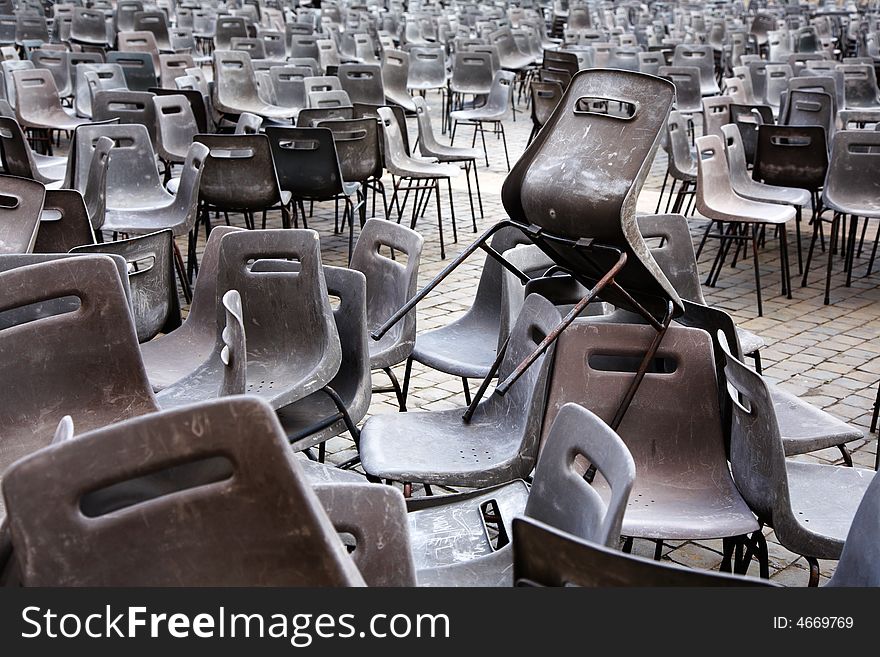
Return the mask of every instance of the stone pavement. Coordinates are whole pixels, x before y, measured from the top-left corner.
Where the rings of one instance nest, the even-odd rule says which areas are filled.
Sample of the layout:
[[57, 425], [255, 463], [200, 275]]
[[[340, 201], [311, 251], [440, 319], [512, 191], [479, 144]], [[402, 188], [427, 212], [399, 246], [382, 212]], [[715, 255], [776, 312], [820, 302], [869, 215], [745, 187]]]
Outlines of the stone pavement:
[[[856, 263], [852, 287], [845, 288], [841, 260], [836, 258], [829, 306], [823, 306], [823, 287], [826, 256], [820, 253], [813, 265], [809, 286], [801, 288], [797, 275], [793, 230], [789, 231], [794, 284], [792, 300], [780, 296], [778, 242], [768, 234], [766, 247], [759, 252], [764, 298], [764, 317], [757, 318], [752, 259], [741, 260], [734, 269], [725, 264], [716, 288], [703, 287], [707, 303], [728, 311], [739, 325], [761, 334], [768, 346], [761, 351], [765, 375], [783, 387], [863, 430], [867, 439], [850, 444], [856, 465], [872, 468], [877, 447], [877, 436], [868, 433], [872, 405], [880, 378], [880, 320], [877, 316], [880, 274], [864, 277], [870, 248]], [[435, 201], [431, 202], [416, 228], [426, 237], [419, 284], [427, 283], [446, 263], [474, 238], [465, 180], [463, 175], [453, 182], [455, 213], [458, 229], [458, 244], [453, 244], [447, 194], [441, 199], [448, 260], [440, 260]], [[418, 330], [425, 331], [445, 324], [462, 314], [471, 304], [484, 257], [477, 253], [418, 307]], [[410, 410], [443, 410], [465, 405], [460, 380], [428, 369], [416, 363], [413, 368], [408, 404]], [[479, 171], [485, 217], [476, 217], [479, 232], [505, 216], [499, 193], [507, 171], [501, 141], [488, 135], [489, 167], [482, 160]], [[693, 567], [717, 569], [721, 561], [721, 540], [673, 543], [665, 546], [662, 558]], [[346, 265], [347, 235], [333, 236], [333, 203], [316, 204], [308, 225], [320, 233], [325, 264]], [[805, 560], [779, 546], [771, 530], [767, 531], [772, 579], [784, 585], [805, 586], [809, 578]], [[515, 120], [509, 115], [504, 124], [512, 163], [523, 152], [532, 124], [527, 110], [521, 106]], [[639, 211], [653, 214], [666, 166], [665, 154], [660, 151], [639, 202]], [[353, 454], [353, 443], [346, 433], [328, 442], [328, 461], [341, 462]], [[369, 414], [398, 412], [394, 394], [374, 394]], [[841, 463], [839, 451], [831, 449], [797, 458], [825, 463]], [[704, 278], [716, 253], [716, 245], [710, 242], [698, 262]], [[441, 103], [439, 95], [428, 95], [435, 131], [439, 132]], [[655, 544], [636, 540], [633, 552], [652, 557]], [[469, 145], [473, 129], [461, 126], [456, 137], [456, 145]], [[832, 573], [836, 562], [820, 562], [823, 584]], [[706, 222], [698, 217], [691, 220], [693, 234], [700, 237]], [[374, 375], [374, 386], [383, 388], [388, 382], [380, 371]], [[414, 119], [408, 121], [412, 144], [418, 131]], [[270, 216], [269, 226], [280, 228], [280, 215]], [[402, 379], [404, 365], [395, 368]], [[391, 194], [390, 175], [384, 180]], [[233, 222], [242, 225], [241, 217], [233, 217]], [[873, 235], [873, 225], [868, 232], [868, 241]], [[757, 574], [756, 562], [750, 572]]]

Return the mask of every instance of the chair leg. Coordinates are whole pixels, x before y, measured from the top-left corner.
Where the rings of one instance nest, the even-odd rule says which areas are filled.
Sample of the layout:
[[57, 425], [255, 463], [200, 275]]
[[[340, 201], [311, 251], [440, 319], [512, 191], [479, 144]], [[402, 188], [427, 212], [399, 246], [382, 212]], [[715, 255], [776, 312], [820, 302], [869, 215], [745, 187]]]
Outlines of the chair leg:
[[403, 391], [397, 378], [390, 366], [382, 369], [389, 378], [398, 402], [400, 412], [407, 412], [406, 404], [406, 400], [403, 394]]
[[[454, 209], [453, 194], [451, 186], [451, 179], [447, 178], [448, 197], [449, 197], [450, 211], [453, 233], [453, 237], [454, 243], [458, 243], [457, 236], [457, 232], [456, 219]], [[439, 180], [438, 182], [438, 195], [439, 193]], [[476, 226], [475, 229], [476, 232]]]
[[441, 259], [445, 259], [445, 246], [444, 242], [442, 218], [440, 196], [440, 190], [439, 179], [435, 178], [433, 182], [433, 189], [436, 194], [436, 198], [437, 216], [440, 244]]
[[[474, 178], [481, 218], [484, 218], [484, 213], [481, 194], [481, 191], [478, 174], [478, 169], [475, 158], [472, 162], [472, 167], [474, 175]], [[878, 236], [880, 236], [880, 226], [878, 226]], [[875, 250], [876, 248], [876, 241], [875, 243]]]
[[189, 305], [192, 301], [192, 290], [188, 279], [185, 265], [179, 248], [176, 241], [172, 240], [173, 246], [173, 254], [175, 269], [180, 282], [185, 299]]
[[668, 169], [665, 173], [664, 178], [658, 198], [657, 205], [655, 209], [655, 214], [659, 214], [663, 196], [669, 178], [669, 174]]
[[758, 262], [758, 229], [757, 224], [752, 224], [752, 234], [751, 238], [752, 246], [752, 253], [754, 261], [754, 265], [756, 288], [758, 311], [758, 315], [760, 318], [763, 314], [761, 285], [760, 280], [760, 270]]
[[500, 122], [497, 124], [500, 129], [501, 136], [503, 144], [504, 149], [507, 168], [508, 172], [510, 171], [510, 165], [508, 149], [507, 147], [505, 130], [503, 124]]
[[791, 282], [786, 226], [783, 224], [779, 226], [779, 235], [781, 259], [782, 281], [782, 294], [786, 295], [786, 299], [792, 299]]
[[813, 557], [805, 557], [808, 563], [810, 568], [810, 576], [808, 584], [808, 587], [818, 587], [820, 571], [818, 561]]
[[749, 355], [754, 360], [754, 368], [757, 374], [762, 374], [762, 363], [761, 358], [760, 351], [756, 351]]
[[472, 188], [470, 178], [470, 164], [466, 162], [464, 168], [468, 192], [468, 196], [472, 219], [474, 232], [477, 233], [476, 216]]
[[840, 218], [839, 213], [834, 213], [831, 225], [831, 229], [829, 237], [828, 252], [828, 260], [826, 274], [824, 304], [829, 306], [830, 300], [830, 286], [833, 263], [833, 258], [838, 237], [837, 235]]
[[472, 400], [468, 380], [467, 378], [461, 376], [461, 380], [463, 387], [463, 389], [466, 405], [470, 407]]
[[406, 404], [411, 377], [413, 357], [409, 356], [406, 362], [404, 375], [404, 379], [402, 387], [402, 395], [404, 410], [406, 410]]
[[803, 274], [802, 249], [801, 234], [802, 207], [798, 206], [796, 208], [796, 216], [795, 223], [797, 247], [798, 267], [798, 273], [799, 275]]

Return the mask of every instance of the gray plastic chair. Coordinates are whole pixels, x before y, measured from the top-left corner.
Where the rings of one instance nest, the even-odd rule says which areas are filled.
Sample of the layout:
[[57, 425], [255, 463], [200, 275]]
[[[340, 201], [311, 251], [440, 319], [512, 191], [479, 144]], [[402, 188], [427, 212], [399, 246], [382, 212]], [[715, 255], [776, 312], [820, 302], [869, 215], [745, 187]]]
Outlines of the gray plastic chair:
[[385, 105], [385, 94], [382, 79], [382, 68], [377, 64], [344, 64], [339, 67], [337, 74], [341, 87], [348, 95], [352, 103], [356, 102], [379, 105]]
[[843, 74], [844, 81], [845, 101], [845, 109], [880, 109], [880, 92], [878, 92], [876, 74], [873, 66], [866, 64], [842, 64], [836, 69]]
[[[672, 203], [671, 212], [680, 212], [686, 215], [690, 209], [697, 178], [697, 165], [693, 154], [691, 150], [687, 132], [687, 122], [680, 112], [672, 110], [666, 123], [666, 134], [667, 168], [655, 211], [659, 214], [668, 179], [672, 177], [672, 183], [669, 187], [665, 211], [669, 212]], [[692, 195], [685, 206], [684, 200], [687, 195]], [[678, 191], [676, 195], [676, 186], [679, 182]]]
[[181, 325], [181, 317], [177, 289], [174, 283], [173, 237], [171, 231], [164, 230], [128, 239], [74, 247], [73, 253], [93, 253], [119, 255], [125, 259], [128, 267], [128, 277], [132, 301], [131, 306], [139, 342], [146, 342], [161, 332], [168, 333]]
[[160, 10], [148, 11], [135, 12], [133, 19], [133, 27], [135, 31], [148, 31], [153, 34], [160, 51], [169, 53], [172, 49], [168, 29], [168, 20], [164, 11]]
[[78, 117], [92, 118], [92, 101], [96, 92], [100, 90], [113, 90], [126, 89], [126, 81], [122, 67], [118, 64], [99, 63], [101, 64], [77, 64], [75, 68], [75, 100], [74, 104]]
[[153, 105], [156, 119], [156, 152], [165, 165], [165, 183], [170, 179], [173, 164], [181, 164], [185, 161], [189, 147], [198, 131], [197, 123], [190, 104], [187, 98], [181, 95], [168, 95], [164, 96], [153, 96], [151, 100]]
[[247, 112], [269, 119], [288, 120], [296, 116], [298, 109], [273, 105], [264, 102], [260, 99], [256, 85], [254, 72], [249, 55], [243, 52], [219, 50], [214, 52], [214, 68], [216, 77], [214, 87], [214, 106], [218, 111], [236, 115]]
[[403, 51], [395, 50], [384, 50], [382, 57], [382, 79], [385, 97], [388, 102], [401, 106], [407, 112], [415, 112], [412, 100], [407, 88], [409, 67], [409, 54]]
[[352, 107], [352, 101], [346, 92], [341, 90], [329, 90], [327, 91], [317, 91], [307, 92], [307, 107], [321, 109], [325, 108], [348, 107]]
[[623, 553], [611, 548], [578, 537], [531, 518], [518, 517], [513, 520], [512, 534], [513, 556], [513, 582], [515, 586], [572, 587], [712, 587], [779, 586], [770, 581], [688, 568], [669, 563], [663, 563]]
[[[399, 221], [405, 209], [410, 191], [434, 193], [437, 206], [441, 258], [445, 258], [445, 247], [440, 200], [441, 191], [440, 182], [444, 180], [447, 182], [454, 241], [457, 242], [457, 232], [451, 186], [451, 178], [460, 172], [460, 168], [446, 164], [438, 164], [420, 159], [414, 159], [408, 153], [404, 143], [400, 126], [394, 113], [390, 107], [382, 107], [377, 110], [381, 122], [384, 138], [385, 167], [395, 178], [393, 195], [388, 207], [393, 207], [397, 200], [398, 216]], [[414, 201], [410, 228], [414, 229], [419, 215], [418, 211], [420, 204]], [[398, 199], [399, 193], [405, 181], [407, 194], [401, 204]], [[426, 206], [429, 196], [424, 202]]]
[[306, 104], [306, 97], [303, 79], [314, 74], [310, 68], [299, 66], [276, 66], [269, 69], [269, 74], [276, 101], [279, 105], [294, 108], [303, 108]]
[[0, 460], [0, 478], [13, 462], [50, 444], [59, 421], [67, 414], [85, 431], [158, 410], [138, 352], [136, 333], [117, 263], [107, 256], [90, 255], [75, 257], [40, 256], [51, 261], [0, 272], [0, 316], [29, 304], [54, 302], [72, 296], [80, 298], [79, 308], [67, 306], [35, 321], [27, 316], [0, 331], [0, 368], [3, 380], [18, 381], [19, 385], [9, 386], [0, 399], [0, 414], [4, 427]]
[[842, 587], [875, 587], [880, 586], [880, 536], [880, 478], [875, 476], [865, 493], [854, 517], [838, 563], [835, 572], [826, 586]]
[[13, 84], [12, 73], [18, 70], [33, 70], [35, 67], [32, 61], [27, 60], [15, 60], [3, 61], [0, 65], [2, 71], [4, 91], [6, 99], [14, 109], [16, 103], [16, 92]]
[[[512, 542], [513, 516], [524, 514], [603, 545], [616, 545], [620, 538], [620, 527], [635, 474], [632, 458], [618, 436], [588, 410], [571, 403], [561, 412], [536, 468], [533, 485], [529, 491], [521, 480], [469, 493], [412, 499], [408, 502], [410, 533], [419, 585], [427, 586], [511, 586]], [[594, 465], [615, 492], [607, 504], [579, 474], [586, 468], [578, 462], [584, 459]], [[486, 535], [497, 529], [497, 539], [491, 540]]]
[[[619, 425], [618, 433], [633, 455], [637, 476], [621, 531], [624, 536], [656, 540], [658, 558], [664, 541], [721, 538], [741, 540], [757, 531], [760, 527], [731, 479], [726, 456], [721, 411], [718, 403], [712, 339], [701, 330], [674, 326], [667, 331], [651, 365]], [[632, 374], [656, 332], [647, 325], [601, 323], [585, 319], [575, 321], [559, 338], [544, 422], [545, 436], [559, 409], [569, 402], [580, 403], [610, 423], [629, 385]], [[594, 481], [593, 486], [607, 499], [605, 483]], [[766, 570], [766, 552], [762, 551], [762, 569]], [[700, 398], [699, 403], [683, 403]], [[757, 533], [751, 540], [761, 540]]]
[[147, 31], [131, 31], [117, 34], [117, 47], [119, 52], [134, 53], [144, 53], [149, 54], [153, 62], [153, 68], [156, 75], [160, 71], [159, 50], [154, 33]]
[[46, 254], [66, 253], [76, 247], [95, 243], [95, 235], [83, 197], [77, 190], [47, 190], [41, 216], [36, 240], [33, 249], [33, 253]]
[[476, 143], [477, 133], [481, 138], [487, 167], [489, 166], [488, 155], [485, 140], [485, 132], [483, 124], [488, 123], [492, 125], [491, 134], [500, 135], [504, 146], [505, 156], [508, 170], [510, 170], [510, 163], [503, 123], [504, 118], [511, 103], [515, 75], [509, 71], [497, 71], [494, 75], [491, 89], [485, 104], [475, 109], [465, 109], [452, 111], [449, 116], [452, 123], [451, 143], [453, 143], [458, 124], [474, 125], [474, 135], [472, 141], [472, 148]]
[[21, 70], [13, 72], [12, 76], [17, 98], [15, 113], [16, 119], [23, 128], [52, 131], [58, 130], [71, 131], [88, 120], [78, 118], [65, 111], [51, 72], [47, 70], [35, 69], [33, 70]]
[[121, 65], [128, 89], [132, 91], [148, 91], [158, 85], [157, 72], [154, 66], [152, 55], [148, 53], [115, 51], [107, 54], [106, 62]]
[[[247, 392], [268, 401], [277, 410], [328, 386], [339, 369], [342, 360], [340, 343], [329, 300], [320, 259], [320, 247], [317, 232], [301, 229], [234, 232], [223, 237], [221, 248], [217, 292], [222, 294], [231, 289], [238, 290], [241, 295], [248, 349], [247, 368]], [[253, 272], [248, 269], [248, 261], [261, 259], [294, 259], [300, 262], [300, 273], [280, 272]]]
[[29, 57], [35, 68], [40, 68], [48, 70], [53, 74], [59, 94], [62, 98], [70, 98], [73, 94], [73, 83], [71, 75], [70, 62], [70, 53], [66, 50], [56, 50], [36, 49], [31, 52]]
[[674, 84], [676, 89], [675, 108], [679, 113], [688, 117], [702, 112], [702, 100], [700, 70], [698, 66], [687, 65], [683, 66], [661, 66], [657, 75], [668, 80]]
[[98, 9], [87, 9], [76, 7], [73, 12], [69, 38], [71, 42], [87, 47], [104, 49], [108, 44], [108, 35], [104, 12]]
[[18, 122], [13, 118], [0, 115], [0, 156], [5, 174], [19, 177], [30, 178], [45, 184], [62, 179], [65, 172], [67, 158], [63, 157], [49, 156], [36, 153], [32, 150]]
[[[240, 397], [146, 416], [87, 434], [86, 439], [65, 441], [15, 466], [4, 483], [4, 495], [9, 504], [13, 544], [24, 585], [125, 585], [129, 586], [270, 585], [282, 586], [363, 585], [363, 580], [311, 487], [306, 483], [297, 461], [288, 457], [289, 448], [269, 407], [261, 400]], [[33, 513], [32, 504], [49, 504], [52, 512]], [[31, 489], [36, 481], [51, 481], [38, 495]], [[82, 505], [88, 506], [100, 522], [82, 515]], [[72, 538], [69, 542], [56, 541], [57, 531]], [[263, 555], [257, 562], [247, 563], [251, 554]], [[168, 558], [155, 559], [160, 552]]]
[[[365, 424], [361, 433], [360, 455], [364, 470], [373, 476], [405, 482], [474, 487], [496, 484], [527, 476], [535, 462], [548, 373], [553, 357], [552, 349], [541, 355], [535, 365], [527, 370], [506, 395], [494, 394], [481, 402], [468, 423], [462, 419], [462, 409], [434, 412], [414, 412], [373, 416]], [[530, 295], [525, 302], [499, 367], [499, 376], [505, 377], [561, 319], [557, 310], [548, 300], [536, 295]]]
[[[92, 121], [97, 122], [106, 122], [116, 119], [116, 123], [121, 125], [130, 124], [139, 124], [146, 127], [152, 144], [156, 142], [156, 118], [155, 111], [152, 101], [154, 94], [147, 92], [143, 92], [124, 90], [96, 90], [92, 99]], [[87, 78], [94, 74], [88, 73]]]
[[728, 351], [726, 355], [725, 375], [728, 383], [727, 391], [733, 405], [733, 418], [730, 459], [732, 472], [738, 488], [761, 523], [772, 527], [780, 544], [787, 549], [805, 557], [810, 565], [810, 586], [817, 586], [820, 573], [818, 559], [839, 559], [858, 506], [874, 476], [873, 471], [856, 468], [840, 467], [786, 459], [770, 393], [761, 377], [736, 360]]
[[[791, 290], [786, 229], [787, 222], [796, 218], [795, 208], [751, 200], [737, 194], [732, 187], [730, 173], [721, 138], [714, 135], [697, 138], [698, 160], [697, 209], [704, 217], [720, 225], [718, 233], [705, 232], [704, 239], [711, 237], [721, 239], [721, 244], [707, 280], [708, 285], [713, 286], [722, 268], [732, 242], [751, 243], [755, 277], [758, 316], [763, 316], [763, 308], [758, 255], [758, 226], [778, 228], [780, 253], [782, 262], [782, 293], [791, 298]], [[728, 229], [724, 233], [725, 223]]]
[[159, 77], [160, 85], [165, 88], [172, 89], [176, 88], [175, 79], [186, 75], [186, 69], [194, 67], [193, 56], [188, 54], [162, 54], [159, 58], [160, 62]]
[[700, 69], [701, 92], [703, 96], [719, 95], [720, 91], [715, 77], [714, 54], [711, 46], [706, 45], [680, 44], [675, 47], [672, 65], [677, 66], [695, 67]]
[[20, 254], [32, 252], [36, 240], [45, 197], [45, 188], [41, 183], [28, 179], [9, 176], [0, 176], [0, 254]]
[[[418, 233], [405, 227], [380, 219], [370, 219], [364, 224], [352, 254], [349, 266], [365, 275], [367, 283], [367, 321], [370, 328], [381, 325], [413, 296], [417, 289], [420, 261], [424, 240]], [[412, 312], [378, 341], [369, 340], [370, 366], [372, 370], [382, 370], [391, 380], [401, 411], [405, 411], [406, 407], [401, 388], [391, 368], [405, 361], [411, 356], [416, 339], [416, 314]], [[397, 262], [398, 255], [406, 259], [401, 262]], [[383, 248], [391, 250], [382, 254]]]

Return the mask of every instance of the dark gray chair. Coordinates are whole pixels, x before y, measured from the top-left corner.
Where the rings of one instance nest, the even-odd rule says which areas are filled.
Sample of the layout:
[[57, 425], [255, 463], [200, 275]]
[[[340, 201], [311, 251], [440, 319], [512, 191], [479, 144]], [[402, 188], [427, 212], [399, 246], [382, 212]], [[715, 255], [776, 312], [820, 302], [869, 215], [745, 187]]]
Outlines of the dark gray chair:
[[214, 86], [214, 107], [219, 111], [232, 115], [236, 115], [247, 112], [266, 118], [284, 121], [294, 118], [298, 112], [298, 108], [285, 107], [268, 104], [261, 99], [257, 90], [254, 71], [249, 54], [243, 52], [217, 49], [214, 53], [214, 68], [216, 76]]
[[[281, 586], [362, 585], [364, 581], [296, 461], [288, 456], [289, 448], [271, 409], [261, 400], [239, 397], [141, 417], [87, 434], [86, 439], [64, 441], [15, 465], [4, 482], [3, 494], [9, 505], [13, 545], [24, 586], [92, 585], [128, 586], [271, 585]], [[57, 541], [58, 534], [71, 540]], [[32, 488], [41, 481], [39, 493]]]
[[865, 493], [854, 517], [835, 572], [826, 586], [839, 587], [875, 587], [880, 586], [880, 478], [875, 476]]
[[32, 180], [10, 176], [0, 176], [0, 254], [30, 253], [36, 240], [45, 197], [45, 187], [40, 183]]
[[[432, 412], [414, 412], [373, 416], [365, 424], [361, 433], [360, 455], [364, 470], [373, 476], [404, 482], [409, 491], [412, 482], [443, 485], [476, 487], [496, 484], [527, 476], [536, 462], [538, 439], [549, 371], [553, 356], [552, 348], [539, 357], [539, 361], [522, 376], [505, 396], [496, 393], [479, 403], [469, 421], [462, 418], [463, 409]], [[558, 310], [542, 296], [531, 295], [524, 304], [498, 368], [499, 376], [504, 377], [539, 343], [560, 319]]]
[[66, 253], [76, 247], [95, 243], [95, 235], [82, 194], [75, 190], [47, 190], [33, 253], [47, 254], [52, 253]]
[[727, 391], [733, 405], [730, 457], [731, 469], [738, 488], [762, 524], [772, 527], [780, 544], [787, 549], [805, 557], [810, 566], [810, 586], [818, 586], [820, 573], [818, 559], [839, 559], [858, 506], [875, 474], [872, 470], [833, 466], [787, 459], [770, 392], [761, 377], [735, 359], [728, 349], [726, 356], [725, 374], [728, 384]]

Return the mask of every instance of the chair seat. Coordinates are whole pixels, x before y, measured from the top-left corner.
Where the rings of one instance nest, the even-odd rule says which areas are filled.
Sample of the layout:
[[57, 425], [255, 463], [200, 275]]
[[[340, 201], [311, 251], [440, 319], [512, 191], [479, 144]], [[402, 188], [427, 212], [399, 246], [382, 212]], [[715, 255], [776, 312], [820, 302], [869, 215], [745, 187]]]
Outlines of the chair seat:
[[456, 110], [450, 113], [451, 120], [456, 121], [469, 121], [474, 122], [487, 121], [500, 121], [507, 115], [507, 108], [500, 109], [492, 108], [481, 107], [474, 109], [470, 109]]
[[251, 113], [265, 118], [274, 119], [292, 119], [296, 117], [300, 111], [299, 108], [294, 108], [278, 106], [265, 103], [255, 103], [257, 102], [238, 105], [218, 105], [218, 110], [234, 114]]
[[863, 433], [857, 429], [775, 385], [768, 385], [787, 457], [844, 444], [863, 437]]
[[748, 330], [736, 327], [737, 334], [743, 354], [750, 356], [766, 346], [766, 344], [760, 336]]
[[435, 412], [412, 412], [376, 415], [368, 419], [361, 432], [360, 447], [361, 462], [366, 472], [378, 477], [404, 482], [417, 482], [440, 485], [478, 487], [502, 483], [528, 474], [532, 464], [525, 465], [519, 450], [522, 441], [518, 431], [497, 421], [483, 421], [477, 412], [468, 424], [462, 420], [463, 408]]
[[708, 205], [700, 202], [698, 197], [698, 210], [704, 217], [717, 221], [779, 225], [784, 224], [796, 217], [796, 210], [789, 206], [764, 203], [732, 195], [725, 195], [721, 197], [713, 197], [708, 199]]
[[[667, 540], [710, 539], [749, 534], [759, 528], [758, 522], [736, 488], [728, 471], [689, 473], [673, 472], [678, 478], [667, 477], [661, 464], [657, 463], [652, 470], [638, 472], [623, 521], [621, 534], [629, 537]], [[593, 485], [606, 501], [610, 499], [610, 491], [605, 482], [596, 480]]]
[[799, 525], [799, 533], [781, 532], [777, 528], [777, 535], [784, 546], [797, 553], [818, 558], [838, 559], [858, 506], [875, 473], [866, 469], [825, 465], [787, 460], [786, 465], [792, 512]]
[[171, 203], [166, 206], [158, 208], [114, 210], [107, 209], [105, 213], [105, 220], [101, 227], [102, 230], [130, 234], [145, 234], [171, 228], [176, 237], [187, 233], [186, 225], [181, 221], [185, 217], [175, 217], [169, 210]]
[[453, 93], [469, 95], [487, 96], [491, 90], [491, 84], [487, 84], [483, 85], [458, 82], [458, 83], [450, 83], [450, 91]]
[[504, 58], [501, 62], [502, 69], [515, 72], [518, 72], [533, 65], [535, 61], [533, 57], [526, 55], [519, 57], [516, 56]]
[[412, 351], [412, 341], [400, 342], [400, 336], [397, 331], [388, 331], [379, 341], [370, 339], [368, 344], [369, 348], [371, 368], [373, 370], [391, 367], [400, 363], [407, 359]]
[[811, 202], [811, 196], [809, 191], [802, 189], [764, 184], [748, 178], [735, 186], [736, 193], [748, 199], [767, 203], [807, 207]]
[[[338, 408], [324, 391], [319, 390], [287, 406], [278, 409], [276, 413], [286, 434], [291, 436], [338, 412]], [[330, 438], [345, 432], [347, 428], [343, 420], [339, 420], [330, 426], [320, 430], [293, 444], [294, 449], [302, 450], [322, 442]], [[350, 414], [351, 420], [356, 424], [363, 418], [367, 411], [368, 403], [353, 405], [350, 400], [342, 398]]]
[[498, 334], [497, 326], [493, 328], [459, 322], [454, 323], [435, 330], [418, 334], [412, 356], [414, 360], [436, 370], [459, 377], [479, 379], [486, 377], [496, 357]]
[[463, 162], [475, 160], [482, 156], [482, 151], [475, 148], [468, 148], [447, 146], [442, 144], [435, 144], [426, 155], [435, 158], [441, 162]]
[[401, 106], [406, 112], [415, 113], [415, 106], [410, 96], [401, 93], [399, 94], [389, 89], [385, 89], [386, 99], [394, 104]]
[[276, 410], [301, 399], [328, 385], [338, 371], [340, 360], [326, 359], [310, 361], [304, 356], [301, 361], [293, 357], [287, 362], [280, 362], [273, 360], [265, 361], [260, 359], [258, 354], [248, 353], [246, 393], [261, 397]]
[[161, 186], [140, 188], [132, 186], [119, 189], [107, 189], [107, 215], [108, 219], [115, 214], [120, 214], [128, 212], [135, 212], [149, 210], [158, 210], [167, 208], [173, 202], [175, 197], [168, 193]]
[[158, 392], [170, 386], [195, 370], [212, 355], [215, 349], [215, 335], [203, 335], [185, 330], [185, 326], [166, 336], [162, 336], [140, 345], [141, 354], [149, 381], [154, 391]]
[[524, 481], [518, 480], [489, 490], [459, 495], [448, 496], [449, 500], [424, 498], [411, 501], [410, 506], [416, 507], [407, 514], [412, 552], [419, 585], [452, 586], [495, 586], [512, 583], [512, 556], [510, 544], [496, 551], [491, 543], [481, 510], [485, 504], [494, 501], [501, 516], [501, 524], [508, 539], [512, 539], [512, 519], [524, 511], [530, 491]]
[[353, 471], [347, 470], [343, 470], [334, 466], [314, 461], [306, 457], [303, 452], [294, 454], [298, 464], [302, 469], [308, 481], [312, 484], [357, 483], [365, 483], [366, 481], [364, 477]]
[[456, 176], [460, 173], [460, 169], [455, 166], [434, 163], [424, 159], [418, 159], [409, 157], [402, 163], [387, 164], [389, 172], [399, 177], [421, 179], [444, 178], [451, 178]]
[[52, 108], [54, 109], [38, 114], [32, 114], [19, 117], [22, 127], [44, 129], [72, 131], [78, 126], [92, 122], [89, 119], [72, 116], [60, 108]]
[[863, 123], [880, 123], [880, 107], [871, 109], [841, 109], [838, 113], [838, 118], [845, 129], [848, 124], [856, 122]]
[[865, 189], [863, 194], [859, 194], [857, 198], [842, 198], [823, 191], [823, 206], [835, 212], [863, 217], [880, 217], [880, 198], [870, 189]]

